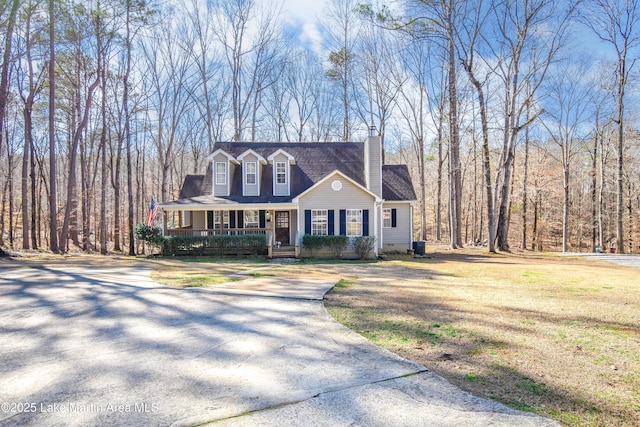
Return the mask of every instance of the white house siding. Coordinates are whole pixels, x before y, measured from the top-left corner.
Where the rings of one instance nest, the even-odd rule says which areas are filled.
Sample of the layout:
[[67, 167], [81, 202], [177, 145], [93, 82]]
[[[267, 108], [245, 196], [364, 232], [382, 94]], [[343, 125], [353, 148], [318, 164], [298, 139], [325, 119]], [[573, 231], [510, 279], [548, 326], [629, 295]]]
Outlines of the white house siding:
[[[289, 187], [290, 189], [290, 167], [288, 158], [284, 154], [280, 154], [275, 156], [273, 160], [273, 192], [274, 196], [288, 196], [290, 193]], [[286, 173], [286, 184], [277, 184], [276, 175], [276, 163], [285, 163]]]
[[[302, 249], [303, 256], [308, 256], [311, 254], [302, 247], [302, 238], [305, 233], [305, 210], [325, 209], [334, 211], [334, 235], [340, 235], [340, 226], [339, 211], [345, 209], [360, 209], [369, 211], [369, 235], [375, 236], [375, 205], [373, 196], [344, 178], [338, 176], [327, 180], [299, 199], [298, 224], [297, 224], [299, 243]], [[337, 191], [332, 188], [332, 184], [335, 180], [339, 180], [343, 187]], [[332, 256], [330, 252], [316, 252], [312, 255], [317, 256]], [[345, 252], [344, 256], [352, 256], [355, 254], [349, 246]]]
[[383, 228], [383, 221], [381, 216], [380, 220], [382, 231], [383, 251], [388, 253], [391, 252], [399, 252], [406, 253], [406, 250], [412, 247], [411, 225], [412, 221], [412, 210], [410, 204], [406, 203], [402, 204], [384, 204], [382, 208], [387, 208], [396, 209], [396, 227], [388, 228]]
[[[213, 195], [220, 197], [229, 195], [230, 181], [231, 176], [233, 176], [231, 172], [231, 165], [226, 156], [220, 153], [214, 157], [212, 165], [212, 169], [213, 173], [212, 180]], [[226, 183], [223, 185], [216, 185], [216, 163], [225, 163], [227, 170]]]
[[[261, 165], [257, 157], [253, 154], [247, 154], [243, 159], [242, 181], [243, 185], [243, 192], [244, 196], [259, 196], [260, 194]], [[244, 166], [251, 162], [256, 163], [256, 183], [252, 185], [246, 183], [246, 172]]]

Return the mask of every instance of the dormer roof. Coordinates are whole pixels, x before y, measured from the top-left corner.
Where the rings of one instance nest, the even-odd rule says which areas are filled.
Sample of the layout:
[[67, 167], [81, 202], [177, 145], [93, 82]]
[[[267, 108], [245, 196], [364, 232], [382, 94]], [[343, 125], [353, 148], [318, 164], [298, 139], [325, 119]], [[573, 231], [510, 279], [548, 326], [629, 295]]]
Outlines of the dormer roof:
[[219, 148], [220, 149], [217, 149], [207, 157], [207, 161], [211, 162], [212, 160], [213, 162], [214, 158], [221, 154], [226, 157], [228, 161], [236, 163], [238, 163], [234, 157], [223, 149]]
[[265, 164], [267, 163], [267, 160], [261, 155], [256, 152], [252, 149], [248, 149], [236, 157], [238, 161], [243, 161], [245, 157], [249, 155], [253, 155], [257, 158], [260, 163]]
[[273, 161], [277, 156], [281, 155], [286, 156], [290, 164], [295, 164], [295, 158], [290, 154], [283, 149], [278, 149], [277, 151], [267, 157], [268, 162], [273, 162]]

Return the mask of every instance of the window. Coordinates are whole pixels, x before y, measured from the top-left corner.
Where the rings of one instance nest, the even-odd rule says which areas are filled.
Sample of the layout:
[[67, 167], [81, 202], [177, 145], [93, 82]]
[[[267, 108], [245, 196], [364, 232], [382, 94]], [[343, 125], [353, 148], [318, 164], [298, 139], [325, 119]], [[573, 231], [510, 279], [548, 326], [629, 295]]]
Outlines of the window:
[[[223, 228], [228, 230], [229, 226], [229, 211], [214, 211], [214, 228], [217, 229]], [[221, 218], [222, 220], [222, 228], [221, 226]]]
[[244, 227], [247, 228], [258, 228], [259, 226], [259, 211], [257, 210], [248, 210], [244, 211]]
[[328, 216], [326, 208], [325, 210], [311, 210], [311, 235], [328, 235]]
[[284, 162], [276, 162], [276, 183], [279, 184], [285, 184], [287, 183], [286, 178], [286, 163]]
[[383, 220], [383, 228], [391, 228], [392, 226], [392, 212], [391, 208], [383, 208], [382, 212]]
[[224, 162], [216, 162], [215, 165], [215, 184], [218, 185], [226, 185], [227, 179], [227, 164]]
[[256, 162], [248, 162], [246, 163], [245, 164], [245, 183], [247, 184], [254, 185], [257, 183], [256, 174], [257, 166]]
[[350, 209], [346, 211], [346, 236], [362, 236], [362, 209]]

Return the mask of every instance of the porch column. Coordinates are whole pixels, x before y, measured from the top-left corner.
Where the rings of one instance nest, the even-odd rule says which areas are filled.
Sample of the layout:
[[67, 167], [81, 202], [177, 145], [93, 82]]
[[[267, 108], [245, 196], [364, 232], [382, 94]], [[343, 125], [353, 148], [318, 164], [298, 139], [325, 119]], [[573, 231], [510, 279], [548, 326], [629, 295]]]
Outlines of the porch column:
[[163, 209], [162, 212], [163, 217], [162, 226], [163, 236], [166, 236], [167, 232], [167, 214], [166, 210]]

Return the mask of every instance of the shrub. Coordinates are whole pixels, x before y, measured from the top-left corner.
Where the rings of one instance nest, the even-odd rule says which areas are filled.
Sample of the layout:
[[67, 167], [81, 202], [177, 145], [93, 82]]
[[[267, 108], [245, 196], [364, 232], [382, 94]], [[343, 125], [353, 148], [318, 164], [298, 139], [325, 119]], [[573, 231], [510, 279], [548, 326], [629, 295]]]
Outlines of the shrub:
[[139, 240], [148, 243], [152, 246], [162, 248], [165, 239], [161, 232], [161, 229], [156, 227], [152, 229], [144, 223], [139, 223], [135, 229], [135, 237]]
[[315, 250], [327, 245], [324, 238], [328, 236], [317, 235], [313, 235], [305, 234], [302, 240], [303, 246], [311, 251], [312, 257]]
[[342, 257], [342, 253], [346, 248], [349, 242], [349, 237], [342, 235], [303, 235], [303, 246], [310, 250], [313, 256], [314, 250], [325, 247], [330, 249], [334, 257], [338, 258]]
[[164, 239], [163, 252], [164, 255], [180, 255], [187, 254], [199, 256], [206, 255], [219, 256], [232, 254], [241, 255], [246, 253], [255, 255], [265, 252], [267, 248], [266, 235], [262, 234], [248, 234], [244, 235], [222, 235], [200, 236], [175, 236]]
[[326, 246], [329, 247], [336, 258], [340, 258], [342, 256], [342, 252], [345, 250], [348, 244], [349, 240], [347, 236], [339, 235], [334, 235], [332, 236], [322, 236], [327, 238], [326, 241]]
[[375, 236], [358, 236], [353, 241], [353, 246], [354, 250], [359, 257], [359, 258], [363, 260], [367, 258], [369, 253], [374, 249], [375, 241]]

